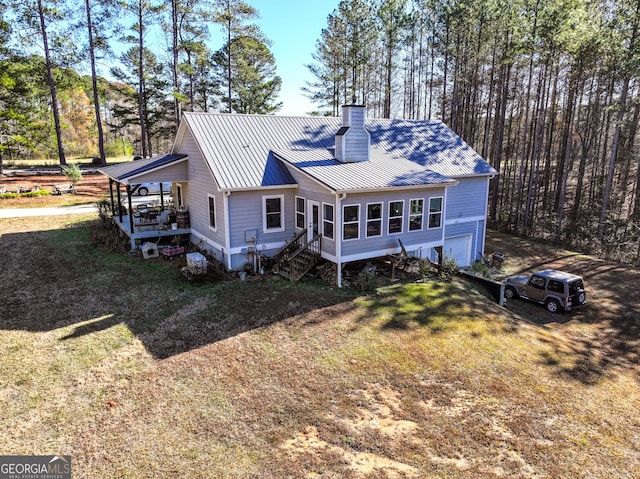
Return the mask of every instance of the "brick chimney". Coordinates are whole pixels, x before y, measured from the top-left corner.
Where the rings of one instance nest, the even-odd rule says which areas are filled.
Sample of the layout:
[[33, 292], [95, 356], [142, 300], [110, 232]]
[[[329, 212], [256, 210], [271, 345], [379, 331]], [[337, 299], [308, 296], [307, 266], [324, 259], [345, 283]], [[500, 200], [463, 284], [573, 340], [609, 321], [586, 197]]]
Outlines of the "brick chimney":
[[362, 105], [356, 105], [356, 103], [342, 106], [342, 113], [343, 125], [338, 131], [335, 137], [335, 155], [336, 159], [344, 163], [369, 161], [370, 137], [369, 133], [365, 127], [366, 106]]

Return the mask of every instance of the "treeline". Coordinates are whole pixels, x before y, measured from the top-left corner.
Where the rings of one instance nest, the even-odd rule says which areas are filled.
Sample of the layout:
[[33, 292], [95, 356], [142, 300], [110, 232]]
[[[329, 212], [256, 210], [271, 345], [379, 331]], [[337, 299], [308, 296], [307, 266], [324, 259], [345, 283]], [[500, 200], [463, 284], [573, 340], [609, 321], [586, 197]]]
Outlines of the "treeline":
[[[166, 152], [171, 146], [182, 111], [222, 111], [242, 113], [273, 113], [282, 106], [276, 101], [281, 85], [268, 39], [252, 21], [258, 16], [257, 10], [241, 0], [84, 0], [80, 3], [72, 0], [0, 0], [0, 172], [4, 157], [17, 158], [31, 156], [57, 158], [64, 166], [68, 155], [97, 157], [102, 165], [107, 157], [134, 154], [146, 157]], [[219, 44], [213, 47], [212, 29], [222, 34]]]
[[523, 235], [540, 238], [631, 263], [640, 264], [640, 157], [638, 153], [638, 122], [640, 115], [640, 43], [639, 38], [640, 0], [592, 1], [584, 0], [343, 0], [330, 17], [317, 44], [314, 64], [308, 66], [317, 80], [306, 86], [307, 95], [334, 115], [341, 104], [355, 102], [367, 104], [369, 115], [382, 117], [431, 118], [443, 120], [488, 160], [501, 173], [490, 183], [489, 218], [493, 226]]

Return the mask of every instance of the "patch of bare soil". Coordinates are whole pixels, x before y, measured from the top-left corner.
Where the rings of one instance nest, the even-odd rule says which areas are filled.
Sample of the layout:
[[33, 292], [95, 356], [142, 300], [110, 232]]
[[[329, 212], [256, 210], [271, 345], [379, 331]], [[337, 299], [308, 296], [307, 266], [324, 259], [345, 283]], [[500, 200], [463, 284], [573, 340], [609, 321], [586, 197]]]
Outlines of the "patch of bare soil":
[[[77, 194], [54, 195], [0, 199], [0, 208], [43, 207], [69, 204], [90, 203], [108, 197], [109, 193], [109, 182], [107, 176], [94, 172], [84, 172], [82, 179], [76, 184]], [[53, 191], [56, 184], [66, 184], [70, 182], [63, 174], [32, 174], [23, 172], [19, 174], [0, 176], [0, 188], [5, 187], [8, 192], [15, 192], [19, 190], [29, 190], [38, 189]]]

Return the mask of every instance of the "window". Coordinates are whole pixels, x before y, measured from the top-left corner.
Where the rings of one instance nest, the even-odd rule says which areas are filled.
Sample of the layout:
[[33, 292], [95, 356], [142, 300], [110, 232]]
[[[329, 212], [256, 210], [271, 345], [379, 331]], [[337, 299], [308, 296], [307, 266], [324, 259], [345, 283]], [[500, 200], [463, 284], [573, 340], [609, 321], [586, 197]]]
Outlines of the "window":
[[264, 232], [269, 232], [284, 231], [283, 212], [283, 206], [284, 196], [270, 196], [268, 197], [263, 197], [263, 226]]
[[545, 279], [541, 277], [535, 276], [533, 276], [530, 281], [530, 285], [534, 287], [535, 288], [543, 290], [545, 289]]
[[367, 223], [366, 236], [369, 237], [382, 236], [382, 203], [373, 203], [367, 205]]
[[305, 216], [305, 202], [304, 198], [296, 197], [296, 228], [303, 229], [306, 227]]
[[442, 197], [429, 198], [429, 213], [428, 228], [437, 228], [441, 227], [442, 211]]
[[415, 199], [410, 201], [409, 224], [409, 231], [415, 231], [422, 230], [423, 226], [423, 215], [424, 199]]
[[389, 206], [388, 233], [393, 234], [402, 233], [403, 223], [403, 211], [404, 201], [390, 201]]
[[343, 240], [358, 239], [359, 237], [359, 221], [360, 205], [351, 205], [343, 207]]
[[323, 236], [329, 239], [334, 239], [334, 206], [330, 204], [323, 203]]
[[208, 195], [209, 220], [209, 225], [211, 229], [216, 230], [217, 228], [216, 220], [215, 197], [212, 195]]

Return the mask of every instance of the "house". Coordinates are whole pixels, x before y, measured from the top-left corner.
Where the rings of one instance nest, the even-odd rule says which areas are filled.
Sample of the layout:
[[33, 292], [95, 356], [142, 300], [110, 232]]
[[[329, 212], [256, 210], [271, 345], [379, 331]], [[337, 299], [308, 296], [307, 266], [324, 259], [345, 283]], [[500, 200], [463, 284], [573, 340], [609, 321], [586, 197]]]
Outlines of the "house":
[[[337, 264], [339, 285], [341, 265], [353, 261], [399, 253], [402, 245], [415, 255], [437, 260], [436, 251], [442, 251], [462, 266], [469, 266], [484, 249], [489, 181], [497, 172], [441, 121], [367, 119], [364, 105], [343, 105], [342, 118], [192, 113], [184, 114], [170, 155], [101, 168], [117, 187], [117, 202], [121, 203], [120, 186], [143, 182], [172, 181], [175, 206], [189, 212], [189, 223], [178, 231], [190, 235], [191, 241], [202, 245], [233, 271], [253, 267], [266, 255], [291, 258], [294, 251], [303, 247], [313, 250], [314, 254]], [[120, 213], [119, 221], [134, 231], [133, 221]], [[281, 250], [287, 245], [292, 245], [284, 256]]]

